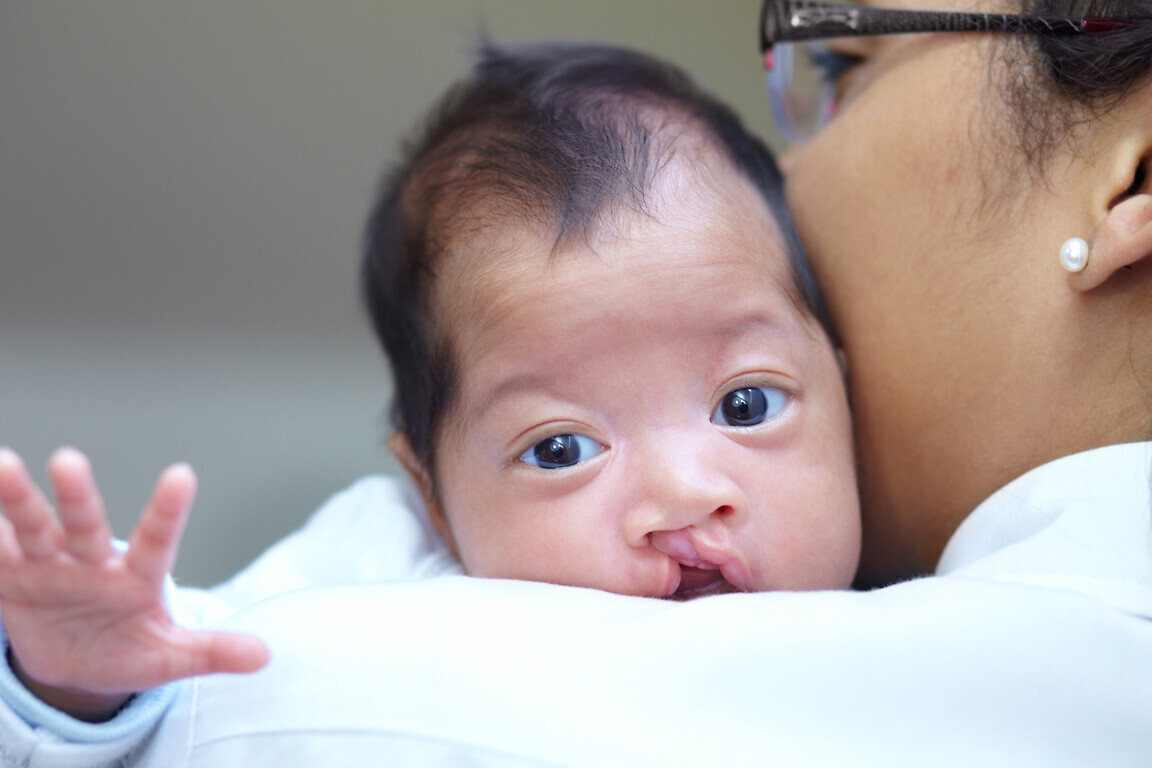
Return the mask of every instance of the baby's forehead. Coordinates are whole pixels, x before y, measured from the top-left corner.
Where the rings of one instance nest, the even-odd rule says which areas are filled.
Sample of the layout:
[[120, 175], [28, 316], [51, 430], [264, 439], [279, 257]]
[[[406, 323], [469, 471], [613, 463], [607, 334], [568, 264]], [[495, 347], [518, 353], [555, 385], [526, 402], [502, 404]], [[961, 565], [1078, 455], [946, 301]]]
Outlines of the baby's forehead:
[[[502, 314], [504, 302], [521, 299], [526, 292], [508, 293], [509, 284], [548, 280], [557, 272], [548, 268], [557, 262], [594, 263], [608, 252], [620, 252], [620, 244], [641, 241], [653, 246], [627, 250], [629, 261], [654, 273], [665, 271], [677, 251], [696, 238], [700, 250], [714, 250], [726, 258], [714, 268], [715, 281], [744, 281], [752, 270], [763, 287], [775, 294], [785, 294], [804, 323], [812, 318], [799, 292], [784, 239], [763, 198], [751, 182], [730, 166], [679, 162], [668, 165], [650, 191], [643, 208], [623, 207], [599, 212], [594, 226], [578, 232], [561, 232], [548, 218], [522, 215], [489, 204], [487, 214], [462, 218], [467, 223], [445, 241], [436, 272], [433, 308], [441, 339], [451, 339], [461, 327], [485, 327]], [[751, 246], [726, 243], [725, 227], [716, 225], [721, 220], [735, 222], [735, 228], [757, 232]]]

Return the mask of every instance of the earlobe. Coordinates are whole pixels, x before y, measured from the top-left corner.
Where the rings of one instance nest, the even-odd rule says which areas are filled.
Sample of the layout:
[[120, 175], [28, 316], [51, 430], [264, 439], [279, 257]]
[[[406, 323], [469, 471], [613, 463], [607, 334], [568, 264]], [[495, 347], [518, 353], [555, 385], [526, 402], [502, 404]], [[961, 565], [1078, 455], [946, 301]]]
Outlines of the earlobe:
[[416, 455], [406, 432], [398, 431], [392, 434], [387, 442], [387, 446], [411, 478], [419, 491], [427, 509], [428, 518], [438, 534], [455, 556], [459, 556], [457, 546], [445, 513], [441, 504], [429, 471]]

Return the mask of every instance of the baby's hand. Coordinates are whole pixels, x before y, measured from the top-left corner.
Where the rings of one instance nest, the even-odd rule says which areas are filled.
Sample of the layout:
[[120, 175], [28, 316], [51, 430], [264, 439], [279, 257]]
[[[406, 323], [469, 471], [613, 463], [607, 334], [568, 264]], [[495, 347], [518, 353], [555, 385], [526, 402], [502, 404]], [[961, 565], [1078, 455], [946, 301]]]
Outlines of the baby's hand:
[[124, 554], [112, 547], [112, 535], [88, 460], [74, 449], [61, 449], [50, 458], [48, 469], [57, 502], [58, 515], [30, 478], [20, 458], [9, 449], [0, 449], [0, 502], [6, 517], [0, 516], [0, 615], [9, 637], [11, 666], [29, 689], [47, 703], [80, 719], [100, 721], [111, 717], [134, 693], [186, 677], [222, 672], [252, 672], [266, 665], [270, 654], [262, 641], [252, 636], [185, 629], [174, 625], [163, 602], [164, 578], [174, 562], [183, 528], [195, 494], [196, 479], [188, 465], [174, 465], [162, 473]]

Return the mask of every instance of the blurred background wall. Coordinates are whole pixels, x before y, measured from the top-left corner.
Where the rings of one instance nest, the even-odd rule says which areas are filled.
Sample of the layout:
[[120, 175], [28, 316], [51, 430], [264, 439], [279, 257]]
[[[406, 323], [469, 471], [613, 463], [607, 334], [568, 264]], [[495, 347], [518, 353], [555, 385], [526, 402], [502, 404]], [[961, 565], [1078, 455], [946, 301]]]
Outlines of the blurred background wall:
[[677, 62], [741, 113], [754, 132], [768, 136], [769, 124], [756, 37], [757, 0], [310, 0], [212, 0], [182, 4], [137, 0], [0, 0], [0, 442], [19, 450], [40, 482], [48, 453], [62, 443], [77, 446], [91, 456], [118, 536], [127, 536], [159, 470], [175, 460], [190, 461], [202, 484], [175, 574], [184, 584], [209, 585], [223, 579], [304, 520], [325, 498], [365, 473], [397, 471], [383, 445], [390, 388], [387, 370], [366, 328], [354, 287], [360, 232], [380, 170], [427, 107], [467, 64], [467, 50], [481, 28], [496, 40], [589, 39], [627, 44]]

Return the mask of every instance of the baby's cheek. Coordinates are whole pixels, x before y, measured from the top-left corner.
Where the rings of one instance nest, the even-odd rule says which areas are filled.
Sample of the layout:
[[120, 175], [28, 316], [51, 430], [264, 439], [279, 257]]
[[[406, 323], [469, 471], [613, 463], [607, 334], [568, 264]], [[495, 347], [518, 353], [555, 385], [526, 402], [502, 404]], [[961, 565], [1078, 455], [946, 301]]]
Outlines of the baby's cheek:
[[803, 590], [844, 589], [851, 585], [857, 569], [861, 546], [861, 528], [857, 490], [853, 473], [828, 465], [821, 471], [807, 474], [806, 482], [797, 484], [796, 495], [785, 520], [779, 520], [776, 535], [781, 548], [769, 564], [774, 589]]
[[489, 538], [480, 534], [473, 525], [457, 523], [453, 528], [456, 545], [456, 554], [467, 575], [485, 578], [495, 578], [500, 576], [497, 565], [500, 561], [494, 551], [494, 544]]
[[862, 533], [857, 490], [853, 475], [848, 475], [852, 482], [842, 481], [836, 485], [839, 492], [831, 495], [828, 501], [828, 520], [826, 524], [821, 556], [812, 560], [818, 567], [812, 575], [818, 589], [839, 589], [849, 587], [854, 579], [860, 557]]

